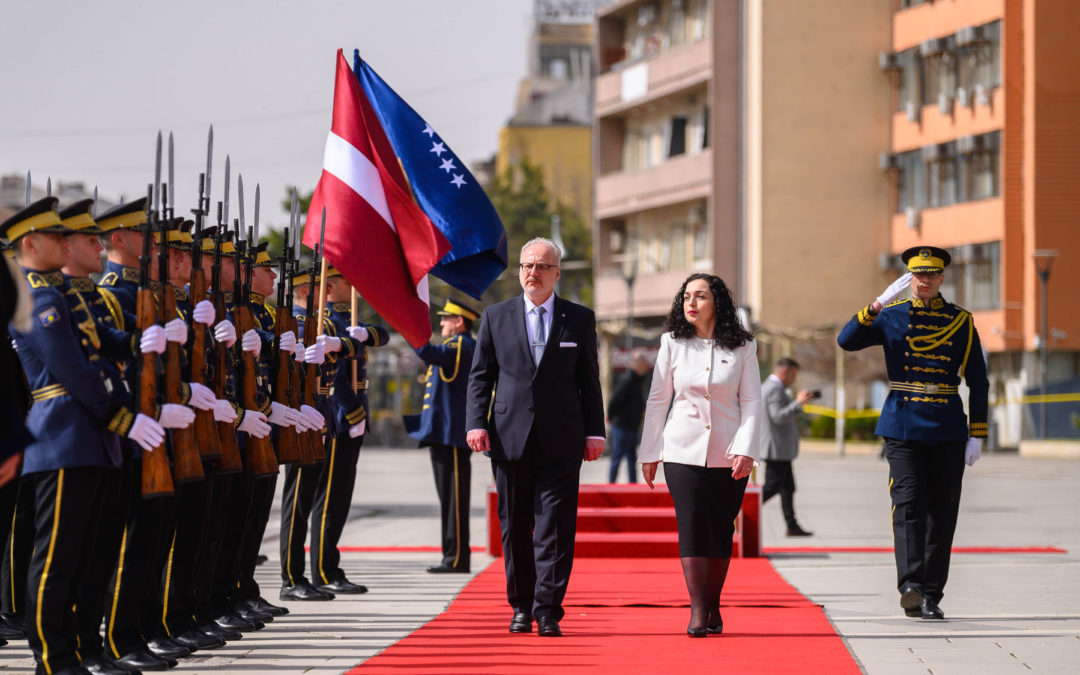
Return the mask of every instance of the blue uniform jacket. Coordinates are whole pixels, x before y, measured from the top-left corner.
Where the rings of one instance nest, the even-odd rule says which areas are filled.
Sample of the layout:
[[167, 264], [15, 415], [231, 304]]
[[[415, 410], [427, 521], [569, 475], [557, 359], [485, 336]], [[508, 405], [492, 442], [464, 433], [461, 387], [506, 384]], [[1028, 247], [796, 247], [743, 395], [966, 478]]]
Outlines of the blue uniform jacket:
[[[342, 348], [335, 373], [331, 401], [333, 408], [335, 431], [339, 434], [348, 432], [349, 428], [367, 418], [369, 411], [366, 371], [366, 348], [382, 346], [389, 342], [389, 332], [381, 326], [360, 322], [356, 325], [366, 327], [368, 334], [367, 340], [361, 343], [349, 337], [347, 330], [351, 323], [351, 308], [349, 303], [334, 303], [325, 310], [334, 328], [335, 334], [342, 339]], [[356, 388], [353, 387], [352, 370], [352, 363], [356, 363]]]
[[445, 339], [442, 345], [429, 344], [415, 350], [417, 354], [428, 366], [421, 414], [404, 416], [405, 427], [410, 436], [417, 439], [421, 445], [442, 445], [466, 448], [466, 436], [465, 411], [469, 378], [476, 342], [468, 332]]
[[[915, 298], [890, 304], [875, 316], [869, 307], [864, 308], [845, 325], [838, 336], [838, 344], [848, 352], [878, 345], [883, 347], [891, 390], [882, 409], [875, 433], [888, 438], [929, 442], [954, 442], [987, 435], [988, 393], [989, 386], [982, 348], [970, 313], [938, 296], [927, 302]], [[962, 376], [970, 390], [968, 404], [969, 422], [960, 396], [955, 392]]]
[[[318, 366], [319, 380], [323, 390], [315, 392], [315, 407], [325, 419], [327, 428], [326, 432], [331, 435], [336, 435], [335, 420], [335, 407], [330, 400], [329, 392], [338, 368], [338, 353], [328, 353], [323, 364]], [[293, 309], [293, 314], [297, 321], [298, 342], [304, 342], [304, 336], [306, 317], [306, 310], [294, 304]], [[323, 331], [325, 335], [336, 336], [333, 324], [328, 317], [323, 317], [324, 325]], [[301, 387], [304, 387], [304, 375], [312, 364], [304, 364], [301, 374]], [[346, 337], [343, 341], [343, 353], [346, 348], [345, 343], [350, 340]]]

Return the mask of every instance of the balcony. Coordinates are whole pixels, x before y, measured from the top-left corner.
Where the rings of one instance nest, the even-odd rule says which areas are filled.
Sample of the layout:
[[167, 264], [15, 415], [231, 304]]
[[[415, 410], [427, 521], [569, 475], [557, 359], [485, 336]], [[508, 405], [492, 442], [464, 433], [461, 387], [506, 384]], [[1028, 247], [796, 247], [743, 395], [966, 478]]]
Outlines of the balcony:
[[600, 219], [621, 216], [631, 213], [709, 197], [712, 193], [712, 150], [708, 148], [695, 155], [680, 155], [654, 167], [635, 171], [610, 174], [598, 178], [596, 186], [596, 217]]
[[928, 104], [921, 107], [918, 121], [909, 120], [905, 112], [894, 112], [892, 124], [892, 151], [898, 153], [930, 145], [949, 142], [963, 136], [978, 135], [1001, 129], [1005, 127], [1005, 96], [1004, 87], [996, 87], [990, 95], [989, 104], [959, 105], [954, 101], [951, 112], [942, 112], [937, 104]]
[[[668, 314], [674, 297], [687, 275], [697, 269], [675, 269], [638, 276], [633, 287], [634, 316], [639, 319], [645, 317], [662, 317]], [[626, 319], [627, 314], [627, 289], [625, 280], [616, 273], [598, 274], [595, 279], [595, 309], [598, 320]]]
[[891, 240], [893, 249], [897, 251], [931, 242], [935, 245], [948, 249], [959, 245], [986, 241], [1005, 240], [1004, 202], [1002, 196], [939, 207], [926, 208], [919, 213], [918, 227], [910, 227], [904, 213], [894, 214], [891, 219]]
[[708, 81], [712, 72], [712, 40], [706, 39], [697, 42], [681, 46], [659, 55], [633, 64], [627, 64], [618, 70], [605, 73], [596, 78], [596, 118], [618, 114], [636, 106], [649, 102]]

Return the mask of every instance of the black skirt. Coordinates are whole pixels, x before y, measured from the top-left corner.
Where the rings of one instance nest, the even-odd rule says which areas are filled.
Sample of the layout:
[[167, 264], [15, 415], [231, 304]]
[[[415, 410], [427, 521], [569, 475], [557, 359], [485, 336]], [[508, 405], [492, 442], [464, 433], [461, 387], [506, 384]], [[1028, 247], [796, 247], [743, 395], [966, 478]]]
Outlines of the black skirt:
[[708, 468], [692, 465], [664, 462], [664, 474], [675, 506], [679, 539], [680, 557], [701, 556], [719, 558], [731, 557], [732, 553], [735, 519], [740, 509], [748, 477], [737, 480], [733, 479], [731, 467]]

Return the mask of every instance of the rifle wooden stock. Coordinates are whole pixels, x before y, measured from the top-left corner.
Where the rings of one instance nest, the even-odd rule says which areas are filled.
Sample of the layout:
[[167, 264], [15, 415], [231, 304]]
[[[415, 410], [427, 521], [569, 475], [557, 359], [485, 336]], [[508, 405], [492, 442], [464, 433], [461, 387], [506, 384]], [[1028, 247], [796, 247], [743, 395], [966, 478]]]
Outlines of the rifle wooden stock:
[[[142, 453], [142, 497], [171, 496], [174, 491], [171, 472], [164, 442], [152, 451]], [[139, 389], [138, 412], [155, 419], [156, 377], [156, 354], [144, 352], [141, 356], [141, 367], [139, 375]], [[153, 292], [148, 288], [143, 288], [137, 294], [137, 322], [140, 332], [155, 324], [156, 314]]]
[[[258, 438], [249, 434], [245, 446], [245, 468], [248, 473], [256, 477], [272, 475], [278, 473], [278, 462], [269, 436]], [[259, 410], [256, 385], [258, 373], [255, 357], [251, 352], [241, 351], [242, 369], [239, 385], [241, 393], [241, 400], [246, 410]], [[236, 325], [238, 335], [243, 335], [254, 328], [254, 319], [249, 307], [238, 304], [233, 309], [233, 320]]]
[[[195, 410], [196, 416], [194, 426], [196, 442], [202, 460], [211, 460], [219, 458], [221, 454], [221, 446], [215, 421], [213, 411]], [[207, 335], [208, 329], [200, 324], [195, 323], [193, 333], [190, 381], [207, 386], [206, 368], [207, 364]], [[193, 306], [206, 297], [207, 284], [203, 269], [193, 268], [190, 282], [191, 300]]]
[[[316, 404], [315, 394], [319, 384], [319, 364], [305, 364], [304, 371], [304, 399], [303, 403], [315, 408]], [[323, 435], [321, 431], [307, 431], [310, 440], [314, 462], [325, 462], [326, 454]], [[322, 319], [320, 315], [314, 314], [305, 321], [304, 340], [305, 345], [313, 345], [317, 342], [318, 324]]]
[[[181, 484], [205, 478], [195, 438], [195, 431], [193, 427], [171, 430], [174, 483]], [[181, 379], [180, 346], [174, 342], [168, 342], [166, 349], [165, 384], [165, 399], [167, 403], [181, 404]], [[173, 286], [164, 283], [160, 285], [161, 299], [159, 306], [162, 316], [163, 323], [171, 320], [177, 317], [175, 292]]]
[[[236, 473], [243, 470], [243, 463], [238, 445], [235, 426], [231, 423], [223, 422], [216, 422], [221, 451], [217, 469], [220, 474]], [[227, 350], [218, 345], [213, 348], [213, 356], [217, 361], [214, 373], [214, 387], [215, 395], [220, 399], [226, 399], [226, 382], [228, 369]], [[225, 316], [223, 300], [221, 294], [215, 294], [216, 317], [220, 318]]]
[[[277, 355], [277, 369], [274, 384], [274, 401], [292, 408], [290, 389], [291, 383], [291, 371], [294, 365], [293, 354], [279, 348]], [[278, 440], [278, 460], [280, 464], [295, 463], [302, 463], [303, 457], [301, 453], [299, 436], [296, 427], [279, 427]], [[285, 317], [285, 307], [279, 306], [275, 315], [274, 331], [275, 339], [279, 343], [282, 334], [287, 331], [286, 326], [290, 317]]]
[[[299, 410], [303, 402], [301, 391], [302, 390], [301, 381], [301, 366], [295, 363], [290, 373], [290, 386], [289, 390], [290, 406]], [[300, 466], [314, 466], [315, 462], [311, 436], [313, 432], [298, 432], [297, 437], [299, 442], [300, 458]], [[298, 322], [294, 316], [286, 317], [288, 328], [298, 334]]]

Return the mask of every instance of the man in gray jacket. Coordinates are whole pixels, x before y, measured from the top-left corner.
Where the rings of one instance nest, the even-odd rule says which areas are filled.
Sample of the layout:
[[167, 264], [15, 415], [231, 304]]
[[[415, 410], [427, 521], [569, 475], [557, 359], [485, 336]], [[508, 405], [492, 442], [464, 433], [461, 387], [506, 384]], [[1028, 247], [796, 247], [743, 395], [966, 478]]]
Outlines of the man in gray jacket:
[[802, 405], [814, 397], [814, 393], [803, 389], [793, 398], [788, 389], [795, 382], [800, 365], [791, 358], [780, 358], [762, 386], [762, 398], [764, 402], [765, 420], [762, 429], [762, 442], [766, 464], [766, 478], [762, 494], [764, 503], [779, 492], [781, 499], [781, 504], [787, 527], [787, 536], [809, 536], [813, 533], [805, 530], [798, 524], [794, 514], [793, 499], [795, 488], [792, 464], [798, 453], [799, 439], [797, 416], [802, 410]]

